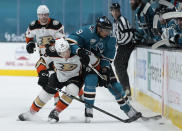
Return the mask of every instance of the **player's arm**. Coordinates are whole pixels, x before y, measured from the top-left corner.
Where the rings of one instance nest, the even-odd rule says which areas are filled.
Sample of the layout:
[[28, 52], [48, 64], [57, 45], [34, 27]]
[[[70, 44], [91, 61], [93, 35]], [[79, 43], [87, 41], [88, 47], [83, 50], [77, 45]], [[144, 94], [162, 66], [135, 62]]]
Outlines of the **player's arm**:
[[107, 87], [111, 80], [111, 74], [112, 70], [111, 65], [111, 61], [113, 61], [116, 51], [116, 39], [113, 37], [111, 37], [108, 42], [107, 41], [106, 48], [104, 50], [103, 55], [105, 58], [109, 58], [107, 59], [101, 59], [100, 63], [101, 67], [100, 72], [105, 79], [106, 80], [100, 80], [99, 84], [100, 86], [104, 86]]
[[[57, 21], [59, 23], [55, 23], [57, 24], [55, 25], [57, 30], [55, 36], [56, 39], [60, 38], [65, 37], [64, 28], [64, 27], [61, 23]], [[54, 25], [54, 20], [53, 23]], [[55, 19], [55, 21], [56, 21], [56, 20]]]
[[34, 30], [35, 21], [33, 21], [29, 26], [27, 29], [26, 34], [25, 32], [26, 42], [27, 43], [26, 48], [27, 52], [31, 54], [31, 53], [35, 52], [34, 51], [35, 46], [36, 48], [34, 40], [35, 34], [33, 28]]
[[47, 60], [43, 58], [45, 57], [40, 57], [40, 58], [36, 64], [35, 67], [36, 67], [39, 79], [38, 80], [38, 84], [43, 87], [47, 85], [49, 76], [49, 72], [47, 69], [49, 68], [49, 70], [52, 69], [53, 71], [54, 68], [53, 61], [45, 61]]
[[83, 48], [84, 48], [89, 45], [86, 44], [88, 44], [88, 40], [91, 39], [88, 37], [91, 37], [90, 33], [92, 32], [86, 27], [84, 27], [80, 29], [74, 33], [73, 33], [68, 36], [68, 40], [70, 44], [71, 43], [72, 44], [71, 49], [74, 54], [78, 54], [78, 49]]
[[105, 48], [103, 54], [104, 57], [108, 58], [108, 60], [106, 59], [101, 59], [100, 63], [101, 65], [101, 69], [103, 67], [107, 67], [105, 66], [109, 67], [110, 65], [110, 59], [112, 62], [115, 56], [116, 50], [116, 39], [114, 37], [110, 37], [110, 38], [107, 43]]

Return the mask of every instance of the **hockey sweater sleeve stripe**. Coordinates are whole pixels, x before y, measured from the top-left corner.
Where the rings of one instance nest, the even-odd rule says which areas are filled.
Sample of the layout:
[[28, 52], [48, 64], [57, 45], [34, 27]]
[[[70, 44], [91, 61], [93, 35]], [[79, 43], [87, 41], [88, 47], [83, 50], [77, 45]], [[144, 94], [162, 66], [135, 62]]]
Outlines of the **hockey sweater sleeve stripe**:
[[33, 38], [30, 38], [26, 37], [26, 43], [30, 43], [28, 42], [33, 40]]
[[40, 73], [40, 71], [45, 70], [47, 69], [45, 65], [40, 64], [37, 68], [37, 73]]

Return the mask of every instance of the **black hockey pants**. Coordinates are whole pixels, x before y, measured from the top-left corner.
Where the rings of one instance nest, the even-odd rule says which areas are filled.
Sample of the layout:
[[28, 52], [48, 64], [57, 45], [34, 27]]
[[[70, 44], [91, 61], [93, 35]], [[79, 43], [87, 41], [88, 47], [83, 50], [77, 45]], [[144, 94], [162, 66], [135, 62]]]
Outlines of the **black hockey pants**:
[[118, 76], [118, 78], [124, 89], [124, 90], [129, 89], [130, 93], [129, 95], [131, 95], [129, 80], [129, 77], [127, 72], [128, 64], [129, 59], [132, 52], [135, 47], [133, 43], [131, 43], [133, 42], [129, 43], [126, 45], [121, 45], [117, 48], [117, 52], [114, 62], [114, 64], [117, 76]]

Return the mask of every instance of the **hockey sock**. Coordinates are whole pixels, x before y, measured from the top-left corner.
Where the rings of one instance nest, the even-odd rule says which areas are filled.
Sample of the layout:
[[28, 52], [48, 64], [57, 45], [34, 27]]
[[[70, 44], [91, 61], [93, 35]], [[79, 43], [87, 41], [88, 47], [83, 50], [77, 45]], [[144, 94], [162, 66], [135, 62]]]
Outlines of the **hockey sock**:
[[89, 104], [86, 104], [87, 109], [88, 108], [93, 108], [90, 106], [94, 105], [95, 98], [96, 92], [90, 92], [84, 91], [84, 101]]
[[118, 99], [117, 98], [117, 102], [120, 106], [120, 109], [124, 111], [124, 112], [128, 112], [130, 110], [130, 106], [128, 104], [128, 97], [126, 95], [125, 97]]
[[67, 108], [72, 101], [72, 98], [68, 97], [67, 95], [63, 94], [57, 104], [55, 108], [55, 109], [59, 112], [63, 111], [66, 107]]
[[59, 100], [60, 96], [59, 97], [59, 92], [57, 92], [54, 96], [54, 98], [55, 106]]
[[83, 89], [81, 89], [78, 95], [81, 96], [83, 95]]
[[31, 113], [34, 113], [39, 111], [45, 104], [45, 103], [41, 101], [39, 97], [36, 97], [36, 98], [33, 102], [30, 109]]
[[59, 96], [59, 92], [57, 92], [54, 96], [54, 98], [58, 98]]
[[43, 90], [40, 92], [40, 93], [33, 102], [33, 104], [31, 106], [30, 110], [33, 114], [33, 112], [37, 112], [50, 100], [53, 96], [53, 94], [50, 94]]

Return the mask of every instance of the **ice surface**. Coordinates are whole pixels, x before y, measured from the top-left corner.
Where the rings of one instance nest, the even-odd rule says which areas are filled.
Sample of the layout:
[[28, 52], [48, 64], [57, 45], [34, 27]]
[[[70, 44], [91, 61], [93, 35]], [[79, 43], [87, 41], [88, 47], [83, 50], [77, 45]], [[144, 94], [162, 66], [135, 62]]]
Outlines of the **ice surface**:
[[[1, 85], [0, 89], [0, 131], [22, 131], [20, 130], [28, 131], [51, 131], [49, 130], [56, 131], [99, 131], [164, 131], [162, 130], [169, 131], [180, 131], [179, 129], [172, 125], [170, 121], [163, 119], [159, 121], [152, 121], [144, 122], [140, 120], [129, 124], [123, 123], [100, 112], [94, 110], [94, 118], [92, 123], [84, 123], [84, 105], [74, 100], [70, 106], [64, 111], [60, 115], [60, 122], [56, 124], [51, 124], [47, 122], [47, 117], [49, 113], [53, 108], [53, 99], [35, 116], [35, 121], [17, 121], [19, 114], [28, 111], [34, 99], [39, 93], [41, 89], [37, 84], [37, 77], [16, 77], [0, 76], [0, 81]], [[97, 90], [96, 101], [95, 105], [121, 118], [127, 118], [123, 112], [119, 108], [118, 104], [114, 101], [114, 97], [110, 94], [106, 88], [98, 87]], [[156, 115], [156, 114], [147, 109], [140, 105], [136, 102], [132, 102], [137, 110], [141, 111], [145, 116]]]

